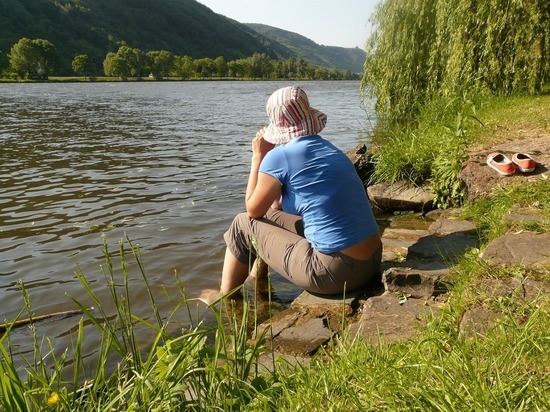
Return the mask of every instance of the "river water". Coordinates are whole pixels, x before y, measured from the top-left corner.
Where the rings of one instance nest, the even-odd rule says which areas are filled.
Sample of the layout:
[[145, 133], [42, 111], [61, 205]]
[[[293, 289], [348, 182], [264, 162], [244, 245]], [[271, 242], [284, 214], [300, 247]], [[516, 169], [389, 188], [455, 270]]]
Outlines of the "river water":
[[[168, 313], [180, 296], [176, 280], [177, 273], [189, 297], [197, 296], [203, 288], [217, 288], [222, 265], [224, 246], [222, 236], [235, 214], [242, 211], [251, 150], [250, 142], [256, 131], [266, 124], [265, 102], [274, 90], [288, 84], [277, 82], [152, 82], [130, 83], [105, 83], [33, 84], [0, 84], [0, 322], [14, 319], [25, 305], [17, 283], [22, 280], [29, 295], [34, 315], [76, 309], [75, 299], [87, 307], [95, 304], [74, 275], [78, 264], [107, 313], [115, 313], [101, 266], [105, 267], [103, 238], [111, 253], [117, 274], [119, 266], [117, 255], [119, 242], [127, 237], [140, 248], [146, 275], [161, 311]], [[360, 105], [359, 82], [302, 82], [312, 105], [328, 114], [328, 123], [322, 135], [345, 151], [364, 141], [372, 125]], [[152, 318], [151, 305], [137, 265], [129, 258], [130, 280], [134, 311], [145, 319]], [[42, 328], [55, 345], [70, 346], [75, 319], [61, 322], [47, 321]], [[274, 278], [274, 297], [287, 302], [301, 292], [283, 280]], [[27, 332], [23, 327], [12, 336], [24, 352], [33, 350], [24, 344]]]

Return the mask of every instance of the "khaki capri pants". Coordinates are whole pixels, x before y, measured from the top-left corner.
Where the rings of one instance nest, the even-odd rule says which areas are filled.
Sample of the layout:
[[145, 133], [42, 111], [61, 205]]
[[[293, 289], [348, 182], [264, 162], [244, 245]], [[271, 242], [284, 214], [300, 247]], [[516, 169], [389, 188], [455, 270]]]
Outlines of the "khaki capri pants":
[[379, 274], [382, 251], [382, 245], [369, 260], [357, 260], [339, 252], [325, 254], [315, 250], [303, 235], [303, 223], [300, 216], [293, 215], [271, 208], [263, 219], [251, 219], [245, 212], [237, 215], [224, 237], [228, 248], [240, 262], [249, 265], [259, 256], [266, 264], [288, 280], [307, 291], [319, 294], [335, 294], [355, 289], [364, 285]]

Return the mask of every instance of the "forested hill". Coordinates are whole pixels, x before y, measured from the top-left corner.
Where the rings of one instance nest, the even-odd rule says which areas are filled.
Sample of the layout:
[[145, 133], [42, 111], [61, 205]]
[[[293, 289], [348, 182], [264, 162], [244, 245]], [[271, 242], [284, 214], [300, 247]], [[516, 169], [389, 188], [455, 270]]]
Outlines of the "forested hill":
[[298, 34], [270, 26], [259, 24], [247, 23], [246, 25], [255, 31], [277, 43], [281, 44], [291, 50], [295, 55], [299, 55], [314, 65], [343, 70], [351, 70], [352, 72], [359, 73], [363, 72], [363, 66], [365, 62], [366, 54], [365, 50], [358, 48], [348, 48], [320, 45], [308, 38]]
[[87, 54], [99, 66], [108, 52], [117, 50], [121, 40], [131, 47], [146, 51], [157, 50], [166, 50], [178, 55], [186, 55], [195, 58], [224, 56], [227, 60], [247, 57], [257, 53], [265, 53], [272, 58], [302, 57], [307, 61], [327, 67], [360, 71], [354, 61], [345, 56], [337, 63], [330, 55], [333, 50], [326, 49], [327, 54], [324, 65], [318, 55], [313, 62], [311, 51], [302, 53], [298, 45], [292, 47], [285, 41], [284, 45], [275, 39], [270, 39], [255, 31], [250, 27], [218, 14], [194, 0], [0, 0], [0, 52], [6, 54], [17, 41], [24, 37], [35, 39], [39, 38], [49, 40], [57, 49], [63, 60], [61, 64], [69, 70], [71, 60], [78, 54]]

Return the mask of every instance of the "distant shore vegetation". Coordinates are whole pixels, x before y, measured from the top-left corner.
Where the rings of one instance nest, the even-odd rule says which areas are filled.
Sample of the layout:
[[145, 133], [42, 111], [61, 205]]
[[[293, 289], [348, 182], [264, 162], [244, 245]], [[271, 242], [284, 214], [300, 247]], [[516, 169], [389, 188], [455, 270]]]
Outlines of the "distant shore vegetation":
[[[300, 57], [275, 60], [264, 53], [255, 53], [250, 57], [227, 61], [222, 55], [216, 58], [193, 58], [186, 55], [180, 56], [165, 50], [156, 50], [145, 52], [121, 42], [117, 51], [107, 53], [102, 63], [103, 71], [98, 70], [97, 65], [87, 54], [78, 54], [72, 61], [72, 68], [75, 75], [90, 81], [99, 80], [136, 80], [151, 79], [155, 80], [172, 79], [180, 80], [225, 78], [238, 79], [297, 79], [320, 80], [359, 80], [362, 74], [345, 70], [331, 69], [312, 65]], [[12, 46], [7, 56], [0, 53], [0, 77], [5, 80], [18, 81], [45, 81], [56, 75], [60, 60], [60, 56], [55, 46], [49, 40], [22, 38]]]

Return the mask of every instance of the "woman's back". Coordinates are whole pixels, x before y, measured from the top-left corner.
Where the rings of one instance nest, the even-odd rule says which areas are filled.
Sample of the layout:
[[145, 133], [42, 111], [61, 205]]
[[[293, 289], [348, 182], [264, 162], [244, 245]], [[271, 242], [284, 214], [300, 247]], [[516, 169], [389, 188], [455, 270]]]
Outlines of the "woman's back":
[[344, 249], [377, 232], [378, 231], [364, 187], [348, 157], [331, 143], [318, 135], [297, 138], [286, 144], [276, 148], [267, 154], [259, 170], [278, 179], [282, 186], [283, 208], [285, 212], [302, 216], [306, 237], [317, 250], [328, 253]]

